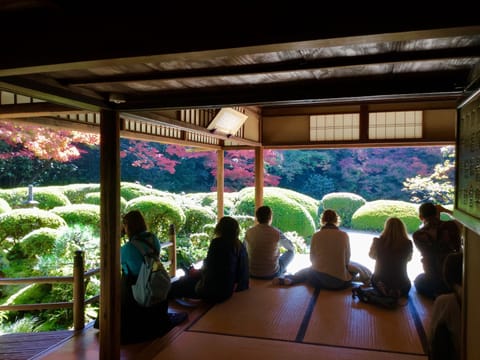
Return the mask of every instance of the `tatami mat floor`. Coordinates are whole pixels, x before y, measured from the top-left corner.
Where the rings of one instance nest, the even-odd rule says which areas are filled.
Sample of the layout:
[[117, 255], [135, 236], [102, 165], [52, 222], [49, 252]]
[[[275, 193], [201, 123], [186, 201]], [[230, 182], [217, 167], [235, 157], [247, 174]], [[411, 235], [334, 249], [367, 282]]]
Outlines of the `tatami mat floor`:
[[[247, 360], [271, 358], [280, 359], [310, 359], [403, 360], [427, 360], [426, 349], [426, 331], [430, 323], [431, 301], [418, 296], [412, 287], [408, 304], [392, 311], [361, 303], [352, 298], [350, 289], [341, 291], [316, 290], [303, 284], [290, 287], [273, 286], [270, 281], [252, 280], [250, 290], [234, 294], [228, 301], [211, 307], [201, 303], [195, 308], [185, 308], [172, 301], [171, 311], [189, 311], [189, 320], [163, 337], [147, 343], [122, 346], [120, 359], [154, 359], [189, 360], [238, 359]], [[27, 359], [81, 359], [99, 359], [99, 343], [98, 330], [90, 328], [64, 342], [56, 348]], [[289, 269], [292, 273], [306, 264], [309, 259], [299, 256]]]

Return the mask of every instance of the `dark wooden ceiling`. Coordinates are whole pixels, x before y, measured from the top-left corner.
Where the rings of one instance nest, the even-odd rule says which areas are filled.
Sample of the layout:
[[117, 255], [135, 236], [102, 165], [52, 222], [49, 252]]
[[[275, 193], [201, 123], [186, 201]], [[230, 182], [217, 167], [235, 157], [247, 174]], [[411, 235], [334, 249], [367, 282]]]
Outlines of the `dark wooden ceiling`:
[[286, 7], [274, 2], [265, 2], [262, 7], [210, 7], [205, 4], [145, 5], [107, 7], [103, 2], [38, 0], [4, 0], [0, 6], [0, 28], [2, 35], [0, 63], [0, 88], [56, 103], [94, 111], [107, 108], [129, 111], [225, 106], [230, 105], [289, 106], [299, 104], [339, 104], [352, 102], [439, 99], [463, 99], [480, 86], [480, 23], [467, 8], [457, 12], [447, 11], [427, 16], [409, 8], [402, 11], [364, 14], [341, 6], [321, 12], [315, 7]]

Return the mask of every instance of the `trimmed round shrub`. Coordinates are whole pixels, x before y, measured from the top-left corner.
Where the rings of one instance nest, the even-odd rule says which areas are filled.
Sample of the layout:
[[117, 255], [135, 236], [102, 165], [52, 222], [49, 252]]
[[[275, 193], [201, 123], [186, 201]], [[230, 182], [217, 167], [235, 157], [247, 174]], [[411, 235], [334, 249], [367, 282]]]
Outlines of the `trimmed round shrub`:
[[146, 196], [155, 196], [172, 200], [177, 200], [178, 195], [168, 192], [155, 189], [150, 187], [144, 186], [140, 184], [127, 182], [121, 182], [121, 186], [120, 191], [121, 195], [127, 202], [135, 198]]
[[411, 233], [419, 228], [421, 222], [418, 216], [418, 205], [403, 201], [389, 200], [375, 200], [377, 201], [368, 202], [354, 213], [352, 217], [352, 228], [360, 230], [370, 230], [378, 232], [383, 231], [385, 221], [390, 217], [398, 217], [405, 223], [408, 232]]
[[326, 209], [331, 209], [337, 212], [340, 217], [341, 221], [340, 225], [347, 228], [351, 227], [352, 223], [352, 215], [361, 207], [366, 203], [365, 199], [357, 194], [345, 192], [334, 192], [336, 193], [331, 193], [324, 196], [321, 201], [322, 203], [322, 211]]
[[12, 209], [24, 208], [28, 206], [25, 204], [28, 199], [28, 187], [19, 187], [15, 188], [4, 190], [6, 189], [0, 189], [0, 198], [5, 200], [9, 204]]
[[126, 213], [132, 210], [139, 210], [143, 215], [147, 224], [148, 229], [159, 236], [162, 239], [168, 239], [168, 231], [170, 224], [174, 224], [177, 233], [181, 232], [185, 222], [185, 215], [182, 209], [175, 201], [161, 197], [155, 196], [142, 196], [128, 201], [124, 211]]
[[[93, 192], [85, 195], [84, 202], [85, 203], [87, 204], [100, 205], [101, 199], [101, 193], [99, 192]], [[124, 209], [127, 203], [127, 202], [122, 196], [120, 199], [120, 212], [123, 212]]]
[[12, 210], [10, 206], [7, 201], [1, 198], [0, 199], [0, 213], [4, 213]]
[[[54, 207], [66, 205], [70, 204], [70, 200], [63, 193], [58, 187], [33, 187], [33, 200], [37, 202], [36, 207], [44, 210], [48, 210]], [[26, 208], [31, 207], [27, 202], [29, 198], [29, 191], [28, 187], [21, 187], [7, 190], [0, 190], [0, 198], [4, 199], [12, 208]]]
[[276, 187], [264, 187], [264, 194], [269, 194], [273, 192], [280, 191], [292, 200], [293, 200], [305, 207], [312, 217], [312, 219], [316, 219], [318, 215], [318, 210], [320, 205], [320, 201], [309, 196], [289, 189], [280, 188]]
[[67, 206], [71, 204], [71, 203], [67, 196], [60, 191], [47, 188], [34, 188], [33, 193], [33, 199], [38, 202], [37, 207], [45, 210], [49, 210], [55, 207], [62, 206]]
[[34, 230], [25, 236], [20, 240], [20, 246], [24, 254], [30, 257], [40, 256], [48, 254], [53, 248], [57, 237], [59, 233], [58, 229], [46, 228], [42, 228]]
[[[315, 225], [312, 217], [305, 207], [280, 192], [269, 191], [269, 192], [264, 193], [264, 205], [267, 205], [271, 207], [273, 212], [273, 220], [272, 225], [278, 228], [283, 232], [294, 231], [303, 236], [311, 236], [315, 231]], [[240, 190], [241, 196], [235, 207], [234, 215], [247, 215], [254, 216], [255, 212], [255, 203], [254, 194], [253, 192]]]
[[[317, 218], [318, 210], [320, 203], [320, 201], [313, 198], [307, 195], [299, 193], [295, 191], [288, 189], [277, 187], [265, 187], [263, 192], [264, 194], [264, 198], [269, 196], [273, 194], [281, 193], [288, 198], [303, 206], [310, 214], [313, 219]], [[241, 198], [247, 194], [250, 196], [255, 196], [255, 187], [247, 187], [242, 189], [239, 193], [240, 194], [239, 198]]]
[[88, 226], [93, 229], [95, 233], [100, 233], [100, 206], [92, 204], [73, 204], [68, 206], [57, 207], [50, 210], [52, 213], [56, 214], [64, 219], [66, 223], [70, 226], [79, 225], [84, 226]]
[[45, 227], [56, 229], [67, 225], [64, 219], [53, 212], [40, 209], [32, 208], [27, 209], [15, 209], [7, 213], [0, 214], [0, 243], [7, 239], [11, 239], [15, 242], [34, 230]]
[[216, 214], [209, 208], [196, 205], [187, 205], [183, 207], [183, 210], [186, 218], [184, 226], [182, 228], [182, 233], [187, 234], [187, 235], [202, 232], [204, 225], [214, 223], [216, 223]]
[[94, 192], [100, 192], [100, 185], [97, 183], [93, 183], [91, 184], [74, 184], [62, 186], [57, 187], [58, 191], [61, 191], [70, 200], [71, 204], [78, 204], [85, 203], [85, 198], [86, 194]]
[[85, 194], [84, 201], [84, 203], [88, 204], [99, 205], [100, 205], [101, 199], [101, 193], [99, 192], [91, 192], [93, 193], [89, 193]]

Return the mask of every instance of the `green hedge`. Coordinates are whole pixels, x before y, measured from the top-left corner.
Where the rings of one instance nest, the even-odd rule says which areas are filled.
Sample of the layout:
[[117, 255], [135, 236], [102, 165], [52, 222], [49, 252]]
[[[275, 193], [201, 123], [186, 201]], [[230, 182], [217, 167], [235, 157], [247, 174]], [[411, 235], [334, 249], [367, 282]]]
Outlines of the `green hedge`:
[[[93, 193], [89, 193], [85, 194], [84, 203], [88, 204], [99, 205], [100, 205], [101, 199], [101, 193], [99, 192], [91, 192]], [[127, 202], [122, 196], [120, 199], [120, 212], [122, 213], [127, 203]]]
[[[284, 232], [293, 231], [297, 232], [299, 235], [307, 237], [312, 235], [315, 231], [315, 226], [313, 218], [305, 207], [285, 195], [280, 191], [269, 191], [264, 194], [264, 204], [270, 206], [273, 212], [273, 220], [272, 225]], [[244, 189], [239, 192], [239, 200], [235, 205], [234, 215], [246, 215], [255, 216], [255, 204], [254, 193], [249, 189]]]
[[0, 213], [3, 213], [11, 211], [12, 209], [8, 202], [4, 199], [0, 198]]
[[217, 218], [215, 213], [211, 210], [209, 208], [191, 204], [183, 206], [183, 210], [186, 218], [185, 223], [181, 230], [182, 233], [188, 235], [203, 232], [204, 225], [212, 223], [215, 224]]
[[14, 243], [32, 231], [40, 228], [47, 227], [56, 229], [67, 225], [65, 221], [59, 216], [49, 211], [33, 208], [27, 209], [15, 209], [6, 213], [0, 214], [0, 243], [4, 249], [3, 242], [8, 238], [12, 239]]
[[324, 196], [321, 201], [322, 205], [322, 211], [325, 209], [331, 209], [337, 212], [340, 217], [341, 221], [340, 225], [347, 228], [351, 227], [352, 223], [352, 215], [362, 206], [366, 203], [366, 200], [362, 197], [356, 194], [347, 192], [337, 192], [333, 193], [330, 193]]
[[161, 197], [155, 196], [142, 196], [126, 202], [125, 213], [126, 213], [132, 210], [139, 210], [143, 215], [147, 224], [148, 229], [158, 235], [164, 242], [168, 237], [169, 224], [174, 224], [177, 233], [181, 232], [184, 225], [186, 217], [182, 209], [175, 201]]
[[54, 246], [57, 237], [59, 233], [58, 229], [46, 228], [41, 228], [32, 231], [25, 236], [20, 240], [20, 244], [21, 248], [25, 255], [31, 257], [42, 256], [50, 253]]
[[369, 230], [379, 232], [383, 230], [385, 221], [390, 217], [398, 217], [405, 223], [408, 232], [411, 233], [419, 228], [421, 222], [418, 216], [418, 205], [411, 203], [402, 201], [390, 200], [378, 200], [376, 201], [368, 202], [354, 213], [352, 217], [352, 228], [360, 230]]
[[85, 203], [85, 196], [90, 193], [95, 192], [100, 192], [100, 184], [91, 183], [93, 184], [76, 184], [66, 185], [58, 188], [58, 190], [62, 192], [69, 199], [72, 204], [80, 204]]
[[92, 204], [73, 204], [68, 206], [57, 207], [50, 210], [52, 213], [56, 214], [64, 219], [66, 223], [70, 226], [78, 225], [85, 226], [89, 226], [97, 235], [100, 231], [100, 206]]

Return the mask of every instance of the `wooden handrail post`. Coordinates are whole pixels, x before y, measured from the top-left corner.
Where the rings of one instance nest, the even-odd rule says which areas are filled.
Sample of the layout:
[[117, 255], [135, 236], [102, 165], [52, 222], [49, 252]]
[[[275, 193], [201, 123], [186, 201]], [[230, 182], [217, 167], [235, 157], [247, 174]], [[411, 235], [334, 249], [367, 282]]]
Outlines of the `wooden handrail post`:
[[176, 262], [177, 264], [176, 257], [176, 235], [175, 226], [174, 224], [170, 224], [169, 229], [168, 236], [169, 234], [169, 241], [173, 244], [168, 248], [170, 260], [170, 276], [172, 277], [176, 276], [176, 266], [177, 268]]
[[84, 270], [84, 252], [79, 250], [75, 252], [74, 262], [73, 281], [73, 312], [74, 330], [80, 330], [84, 328], [85, 318], [85, 293]]

